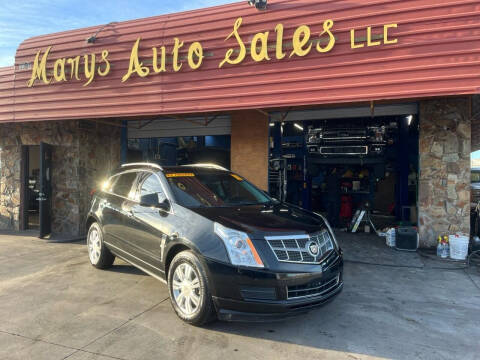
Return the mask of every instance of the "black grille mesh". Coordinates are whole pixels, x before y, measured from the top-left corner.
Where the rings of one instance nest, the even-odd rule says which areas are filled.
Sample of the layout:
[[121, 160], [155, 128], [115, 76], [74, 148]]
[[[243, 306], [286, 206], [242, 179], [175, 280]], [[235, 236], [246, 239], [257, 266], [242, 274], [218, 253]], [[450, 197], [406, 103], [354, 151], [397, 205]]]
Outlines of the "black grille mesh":
[[311, 296], [319, 296], [323, 295], [333, 289], [339, 284], [340, 280], [340, 276], [339, 275], [334, 278], [327, 280], [317, 280], [305, 285], [291, 286], [287, 286], [288, 295], [288, 299], [304, 297]]
[[[328, 253], [334, 248], [333, 241], [328, 232], [325, 230], [310, 236], [305, 235], [278, 237], [266, 237], [267, 242], [274, 253], [278, 261], [286, 262], [307, 263], [317, 263]], [[318, 255], [313, 257], [308, 248], [312, 241], [318, 246]]]

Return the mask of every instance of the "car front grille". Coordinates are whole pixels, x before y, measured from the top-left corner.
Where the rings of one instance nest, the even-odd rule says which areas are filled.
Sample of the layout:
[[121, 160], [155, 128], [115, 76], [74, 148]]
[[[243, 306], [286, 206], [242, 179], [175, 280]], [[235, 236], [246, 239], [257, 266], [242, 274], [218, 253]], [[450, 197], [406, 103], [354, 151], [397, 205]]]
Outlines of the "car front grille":
[[325, 294], [337, 287], [340, 282], [340, 275], [338, 275], [332, 279], [326, 280], [317, 280], [304, 285], [287, 286], [287, 299], [290, 300], [303, 298], [308, 297], [320, 296]]
[[320, 232], [312, 235], [275, 236], [269, 236], [265, 237], [266, 240], [278, 261], [283, 262], [313, 264], [318, 264], [322, 258], [334, 248], [333, 240], [327, 230], [324, 230]]
[[330, 146], [326, 147], [321, 147], [320, 150], [320, 154], [325, 155], [367, 155], [368, 153], [368, 146]]

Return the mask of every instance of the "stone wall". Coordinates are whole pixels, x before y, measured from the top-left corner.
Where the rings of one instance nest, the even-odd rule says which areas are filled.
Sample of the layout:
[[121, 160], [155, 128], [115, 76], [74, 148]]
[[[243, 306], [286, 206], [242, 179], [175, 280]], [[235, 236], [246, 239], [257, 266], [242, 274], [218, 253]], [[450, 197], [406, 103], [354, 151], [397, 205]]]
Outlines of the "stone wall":
[[268, 147], [269, 131], [268, 116], [256, 111], [252, 110], [250, 111], [240, 111], [232, 113], [231, 146], [231, 169], [241, 175], [260, 188], [266, 190], [268, 189], [268, 161], [269, 151]]
[[[20, 147], [14, 144], [8, 143], [4, 145], [0, 145], [1, 150], [0, 151], [0, 229], [6, 229], [19, 230], [19, 225], [20, 190], [20, 185], [21, 158]], [[0, 142], [4, 142], [3, 135], [0, 131]]]
[[420, 105], [420, 163], [419, 186], [419, 228], [421, 245], [426, 247], [435, 246], [438, 235], [449, 234], [459, 231], [468, 234], [470, 229], [470, 163], [471, 141], [471, 125], [470, 102], [469, 98], [444, 98], [436, 100], [422, 101]]
[[114, 169], [119, 166], [120, 162], [121, 144], [120, 140], [121, 136], [119, 127], [107, 126], [90, 122], [83, 121], [79, 123], [79, 141], [81, 145], [79, 151], [80, 154], [78, 175], [81, 180], [79, 186], [80, 193], [84, 195], [80, 198], [79, 210], [82, 215], [81, 234], [85, 230], [83, 227], [83, 222], [90, 206], [91, 197], [90, 194], [94, 189], [99, 189], [109, 173]]
[[12, 123], [0, 125], [0, 181], [1, 185], [0, 194], [0, 229], [19, 230], [20, 222], [20, 193], [21, 145], [38, 145], [43, 142], [53, 145], [52, 164], [52, 233], [57, 235], [74, 236], [84, 235], [84, 221], [90, 199], [90, 192], [96, 185], [97, 179], [104, 177], [106, 173], [118, 165], [120, 154], [120, 129], [116, 127], [89, 122], [79, 121], [50, 121], [30, 123]]

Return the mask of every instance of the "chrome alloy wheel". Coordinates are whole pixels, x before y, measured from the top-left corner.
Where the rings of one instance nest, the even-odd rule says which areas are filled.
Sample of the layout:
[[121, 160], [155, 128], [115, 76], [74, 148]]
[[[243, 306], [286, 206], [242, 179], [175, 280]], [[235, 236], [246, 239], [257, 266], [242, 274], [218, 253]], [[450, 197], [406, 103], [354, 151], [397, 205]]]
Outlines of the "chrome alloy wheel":
[[89, 257], [92, 264], [95, 265], [98, 263], [100, 257], [102, 244], [101, 245], [101, 240], [98, 228], [94, 227], [93, 227], [89, 233], [88, 238], [88, 245]]
[[187, 263], [181, 263], [176, 269], [173, 276], [173, 282], [172, 286], [174, 298], [177, 305], [184, 314], [188, 316], [194, 314], [199, 309], [201, 298], [201, 291], [199, 278], [193, 267]]

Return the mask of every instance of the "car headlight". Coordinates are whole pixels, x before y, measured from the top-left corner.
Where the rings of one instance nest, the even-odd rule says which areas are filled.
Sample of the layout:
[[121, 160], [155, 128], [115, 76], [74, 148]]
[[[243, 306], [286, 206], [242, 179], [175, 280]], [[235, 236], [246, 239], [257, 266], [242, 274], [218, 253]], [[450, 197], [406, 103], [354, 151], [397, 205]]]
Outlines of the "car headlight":
[[214, 223], [214, 231], [223, 241], [226, 247], [232, 265], [246, 266], [250, 267], [263, 268], [264, 265], [248, 235], [242, 232], [225, 227], [218, 223]]
[[327, 219], [322, 215], [318, 213], [314, 212], [314, 214], [320, 217], [324, 222], [326, 226], [331, 239], [334, 244], [336, 248], [336, 249], [340, 249], [334, 233]]

